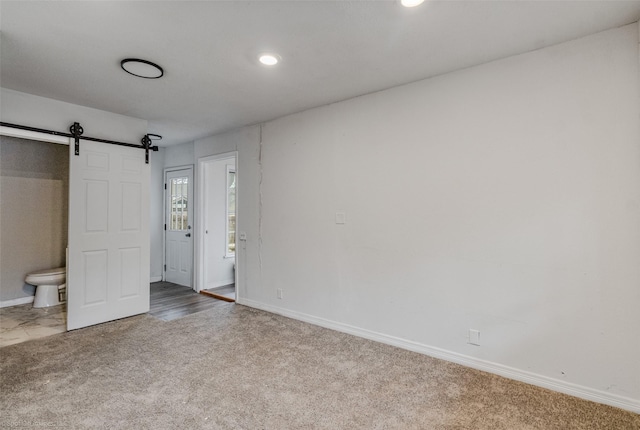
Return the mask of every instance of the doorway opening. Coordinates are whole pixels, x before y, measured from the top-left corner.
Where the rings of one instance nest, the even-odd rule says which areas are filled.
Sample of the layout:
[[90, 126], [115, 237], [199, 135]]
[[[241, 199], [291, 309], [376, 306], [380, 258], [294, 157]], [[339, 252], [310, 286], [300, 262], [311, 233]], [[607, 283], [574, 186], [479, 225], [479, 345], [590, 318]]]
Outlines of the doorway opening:
[[0, 347], [67, 331], [67, 316], [64, 284], [57, 289], [57, 300], [49, 302], [46, 307], [33, 308], [36, 287], [25, 280], [29, 273], [56, 268], [67, 268], [66, 251], [68, 240], [69, 139], [52, 136], [52, 139], [42, 139], [25, 131], [9, 134], [2, 131], [0, 135], [0, 208], [0, 271], [2, 279], [0, 290]]
[[199, 217], [200, 221], [199, 225], [200, 237], [199, 243], [198, 274], [196, 291], [224, 301], [233, 302], [236, 298], [236, 252], [237, 182], [238, 178], [237, 165], [237, 152], [231, 152], [213, 156], [200, 158], [198, 162], [199, 180]]

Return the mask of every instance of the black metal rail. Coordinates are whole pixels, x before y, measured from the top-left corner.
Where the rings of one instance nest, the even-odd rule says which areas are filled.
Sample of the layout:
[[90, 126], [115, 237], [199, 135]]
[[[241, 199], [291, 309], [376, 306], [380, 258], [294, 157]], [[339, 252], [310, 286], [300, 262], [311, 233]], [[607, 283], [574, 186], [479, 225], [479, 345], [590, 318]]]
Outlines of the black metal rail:
[[79, 144], [80, 139], [97, 142], [142, 149], [145, 149], [145, 162], [149, 164], [149, 151], [158, 151], [158, 146], [153, 146], [149, 133], [143, 137], [140, 144], [135, 144], [83, 136], [82, 135], [84, 131], [81, 125], [76, 122], [70, 127], [69, 133], [61, 132], [34, 127], [2, 122], [0, 122], [0, 126], [41, 133], [72, 138], [74, 138], [75, 144], [75, 155], [79, 155], [80, 151]]

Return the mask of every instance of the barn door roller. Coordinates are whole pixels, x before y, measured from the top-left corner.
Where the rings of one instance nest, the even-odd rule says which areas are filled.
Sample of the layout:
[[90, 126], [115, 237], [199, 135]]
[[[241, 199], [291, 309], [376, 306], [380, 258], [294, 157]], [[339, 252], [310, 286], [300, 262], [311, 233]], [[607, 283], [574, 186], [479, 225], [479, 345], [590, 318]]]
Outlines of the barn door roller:
[[78, 122], [74, 122], [74, 123], [70, 128], [71, 135], [73, 136], [75, 143], [75, 156], [79, 156], [80, 152], [79, 145], [79, 141], [80, 137], [83, 133], [84, 130]]

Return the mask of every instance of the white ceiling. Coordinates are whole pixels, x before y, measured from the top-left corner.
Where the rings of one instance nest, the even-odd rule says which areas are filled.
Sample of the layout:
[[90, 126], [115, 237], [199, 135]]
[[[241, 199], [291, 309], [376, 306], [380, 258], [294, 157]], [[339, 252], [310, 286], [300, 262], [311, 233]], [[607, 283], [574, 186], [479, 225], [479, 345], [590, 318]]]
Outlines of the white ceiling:
[[[402, 8], [397, 1], [168, 1], [85, 1], [75, 2], [1, 1], [0, 82], [1, 87], [149, 120], [149, 132], [164, 135], [163, 145], [178, 144], [245, 125], [271, 120], [284, 115], [544, 47], [637, 21], [640, 17], [640, 1], [429, 1], [414, 9]], [[120, 69], [120, 61], [131, 56], [159, 63], [166, 73], [159, 81], [135, 78]], [[275, 50], [283, 59], [276, 68], [266, 68], [255, 61], [258, 52]]]

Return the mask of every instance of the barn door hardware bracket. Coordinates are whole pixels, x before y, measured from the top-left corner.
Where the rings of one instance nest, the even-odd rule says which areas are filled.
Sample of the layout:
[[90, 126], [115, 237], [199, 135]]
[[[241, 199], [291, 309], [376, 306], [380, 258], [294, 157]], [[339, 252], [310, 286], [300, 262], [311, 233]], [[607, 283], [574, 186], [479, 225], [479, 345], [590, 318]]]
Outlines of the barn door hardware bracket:
[[149, 150], [155, 151], [159, 151], [158, 146], [152, 146], [153, 140], [158, 140], [162, 139], [162, 136], [157, 135], [153, 134], [146, 134], [141, 141], [143, 149], [144, 147], [145, 153], [145, 163], [149, 165]]
[[152, 145], [154, 138], [153, 140], [151, 136], [158, 136], [156, 135], [150, 134], [146, 134], [141, 141], [143, 149], [144, 147], [145, 153], [145, 163], [149, 165], [149, 150], [156, 151], [158, 151], [158, 146], [154, 146]]
[[78, 156], [80, 155], [79, 140], [84, 131], [82, 127], [78, 122], [74, 122], [70, 129], [69, 129], [71, 134], [74, 139], [75, 145], [75, 155]]
[[151, 140], [148, 135], [146, 135], [142, 138], [141, 142], [145, 151], [145, 163], [149, 165], [149, 150], [151, 146]]

